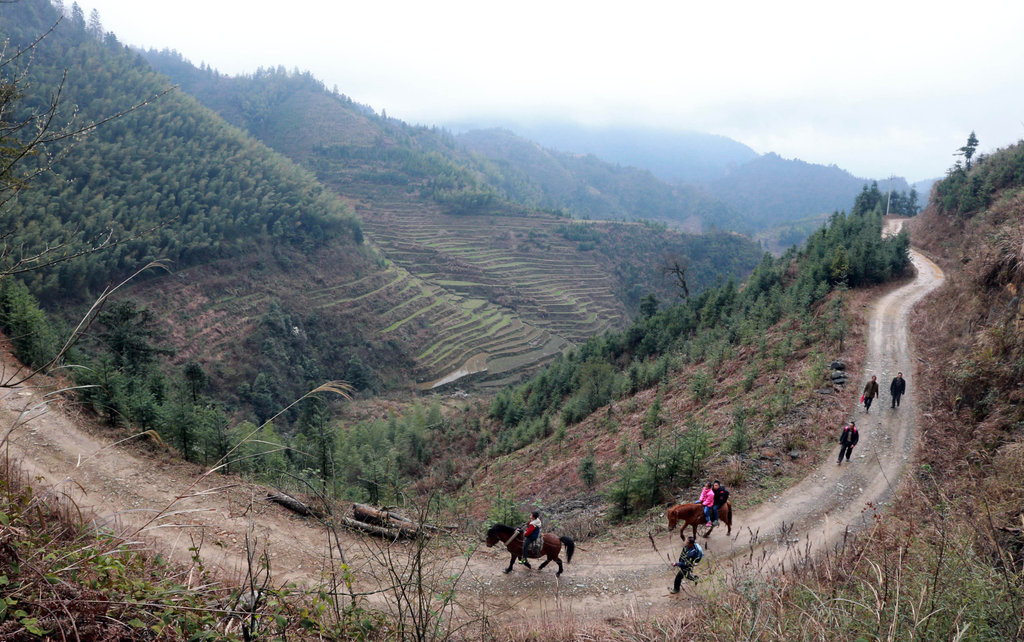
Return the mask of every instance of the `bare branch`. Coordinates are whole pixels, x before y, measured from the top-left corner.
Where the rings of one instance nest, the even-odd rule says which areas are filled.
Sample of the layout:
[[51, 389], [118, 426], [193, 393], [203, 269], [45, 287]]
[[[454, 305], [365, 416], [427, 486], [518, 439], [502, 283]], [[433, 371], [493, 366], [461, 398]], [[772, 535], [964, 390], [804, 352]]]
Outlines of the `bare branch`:
[[675, 255], [665, 257], [665, 263], [659, 269], [663, 275], [672, 277], [679, 291], [678, 296], [684, 299], [689, 297], [689, 292], [688, 285], [686, 281], [686, 274], [688, 267], [681, 257]]

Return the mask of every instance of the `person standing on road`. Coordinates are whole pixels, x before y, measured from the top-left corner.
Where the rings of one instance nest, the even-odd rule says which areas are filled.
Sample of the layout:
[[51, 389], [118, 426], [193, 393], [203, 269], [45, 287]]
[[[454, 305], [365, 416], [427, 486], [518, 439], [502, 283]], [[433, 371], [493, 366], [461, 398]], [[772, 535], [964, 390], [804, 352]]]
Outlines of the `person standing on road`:
[[852, 419], [849, 424], [842, 431], [839, 442], [841, 445], [837, 461], [837, 465], [841, 464], [845, 454], [846, 461], [849, 462], [854, 446], [859, 442], [859, 434], [854, 422]]
[[679, 593], [681, 584], [683, 579], [689, 579], [696, 583], [699, 577], [692, 574], [693, 567], [703, 559], [703, 549], [696, 543], [695, 539], [692, 535], [687, 537], [686, 543], [679, 557], [679, 561], [673, 564], [678, 570], [674, 580], [674, 584], [671, 593], [675, 594]]
[[873, 399], [879, 396], [879, 388], [876, 376], [872, 376], [870, 381], [865, 386], [864, 391], [862, 396], [862, 400], [865, 406], [865, 412], [869, 412]]
[[897, 408], [900, 404], [900, 398], [905, 394], [906, 388], [906, 381], [903, 377], [902, 372], [898, 372], [896, 377], [892, 381], [890, 385], [890, 392], [892, 399], [892, 408]]

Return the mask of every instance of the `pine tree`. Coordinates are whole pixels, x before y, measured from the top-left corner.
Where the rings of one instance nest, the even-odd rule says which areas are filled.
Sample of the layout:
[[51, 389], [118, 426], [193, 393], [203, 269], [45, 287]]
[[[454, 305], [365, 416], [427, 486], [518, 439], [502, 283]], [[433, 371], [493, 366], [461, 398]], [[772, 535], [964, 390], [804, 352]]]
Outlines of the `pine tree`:
[[958, 149], [958, 153], [956, 155], [964, 156], [965, 166], [965, 170], [969, 171], [971, 169], [972, 159], [978, 146], [979, 142], [974, 131], [972, 130], [965, 145]]

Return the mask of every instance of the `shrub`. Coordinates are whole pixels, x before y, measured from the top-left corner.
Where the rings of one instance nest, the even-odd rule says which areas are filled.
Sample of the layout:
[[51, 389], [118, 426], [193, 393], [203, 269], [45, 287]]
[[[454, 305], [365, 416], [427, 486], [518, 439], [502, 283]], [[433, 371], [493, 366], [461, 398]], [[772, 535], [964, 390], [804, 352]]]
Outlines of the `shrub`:
[[581, 479], [588, 489], [594, 487], [597, 477], [595, 459], [592, 447], [581, 460], [578, 469], [578, 473]]
[[725, 447], [726, 451], [733, 454], [741, 454], [747, 452], [750, 447], [750, 442], [746, 418], [748, 410], [742, 407], [736, 407], [733, 413], [733, 421], [730, 435], [726, 442]]
[[14, 347], [15, 354], [22, 362], [31, 367], [40, 367], [49, 362], [60, 350], [58, 337], [38, 303], [23, 283], [7, 276], [0, 283], [0, 326], [7, 335]]

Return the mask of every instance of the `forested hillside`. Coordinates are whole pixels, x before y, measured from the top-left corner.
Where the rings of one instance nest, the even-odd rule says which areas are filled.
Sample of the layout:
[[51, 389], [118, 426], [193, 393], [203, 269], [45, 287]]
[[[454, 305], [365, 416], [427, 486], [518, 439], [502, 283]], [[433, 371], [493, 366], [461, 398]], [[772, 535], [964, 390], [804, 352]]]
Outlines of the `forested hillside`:
[[[868, 184], [868, 180], [856, 177], [838, 167], [817, 165], [797, 160], [784, 159], [776, 154], [769, 153], [733, 169], [723, 176], [707, 184], [707, 189], [735, 209], [744, 213], [744, 220], [751, 232], [793, 223], [812, 215], [824, 219], [828, 213], [848, 207], [849, 202]], [[909, 188], [905, 180], [901, 178], [890, 181], [876, 181], [880, 189], [887, 193], [891, 188], [899, 199], [907, 200], [906, 206], [899, 200], [892, 213], [903, 216], [913, 216], [922, 205], [915, 190]]]
[[[657, 388], [657, 396], [646, 395], [640, 429], [623, 438], [641, 440], [635, 452], [620, 449], [616, 458], [626, 458], [616, 477], [605, 473], [602, 480], [618, 516], [623, 516], [670, 499], [676, 488], [694, 482], [708, 458], [744, 453], [759, 441], [775, 445], [804, 443], [806, 430], [787, 436], [764, 430], [763, 426], [786, 421], [786, 414], [814, 398], [811, 389], [822, 386], [825, 350], [841, 350], [847, 330], [844, 292], [897, 278], [909, 267], [907, 234], [881, 239], [881, 213], [866, 203], [857, 203], [850, 214], [837, 213], [799, 249], [794, 248], [776, 260], [767, 254], [743, 287], [731, 282], [665, 309], [648, 308], [646, 317], [625, 331], [593, 339], [517, 388], [504, 390], [491, 404], [489, 415], [500, 424], [495, 430], [497, 453], [517, 449], [551, 434], [554, 425], [565, 436], [599, 408], [610, 408], [587, 422], [586, 431], [599, 431], [622, 420], [615, 417], [633, 405], [642, 391]], [[583, 492], [596, 481], [592, 460], [590, 472], [580, 469], [581, 486], [547, 490], [558, 496]], [[732, 426], [712, 425], [709, 413], [731, 404]], [[672, 421], [665, 421], [668, 405], [678, 408]], [[783, 371], [794, 362], [801, 362], [800, 371]]]
[[[229, 127], [180, 92], [171, 92], [94, 130], [91, 135], [53, 143], [46, 152], [61, 159], [52, 172], [43, 172], [6, 215], [14, 241], [28, 254], [56, 241], [66, 243], [69, 254], [106, 242], [109, 249], [68, 260], [53, 270], [27, 276], [29, 286], [45, 302], [87, 299], [97, 288], [127, 275], [153, 259], [171, 259], [179, 268], [236, 255], [268, 241], [317, 246], [343, 236], [352, 248], [361, 241], [361, 230], [350, 209], [316, 183], [310, 174]], [[62, 99], [54, 121], [79, 125], [100, 121], [169, 89], [171, 83], [152, 72], [144, 61], [123, 49], [111, 35], [101, 41], [78, 14], [65, 21], [28, 54], [12, 62], [11, 76], [27, 72], [24, 110], [41, 109], [50, 92], [61, 91]], [[46, 3], [20, 2], [3, 6], [3, 30], [12, 48], [25, 48], [57, 21], [58, 13]]]
[[[634, 129], [589, 129], [569, 124], [508, 126], [520, 135], [498, 130], [469, 129], [458, 138], [510, 177], [542, 168], [547, 173], [574, 173], [589, 181], [606, 201], [618, 191], [604, 188], [610, 181], [595, 173], [598, 169], [605, 174], [644, 170], [662, 180], [647, 179], [646, 204], [654, 211], [667, 211], [671, 220], [700, 221], [702, 213], [713, 213], [716, 226], [753, 234], [777, 254], [802, 241], [825, 221], [830, 213], [848, 207], [851, 198], [863, 188], [875, 181], [887, 195], [891, 187], [895, 199], [892, 213], [911, 217], [925, 204], [927, 192], [913, 191], [902, 178], [876, 181], [856, 177], [841, 168], [785, 159], [771, 152], [758, 156], [754, 151], [726, 138], [702, 134]], [[666, 209], [659, 195], [672, 191], [686, 196], [680, 204]], [[578, 194], [544, 194], [563, 199], [563, 206], [578, 212], [588, 205], [572, 205], [573, 198], [583, 198]], [[536, 199], [541, 195], [529, 194], [519, 198]], [[540, 142], [540, 146], [525, 139], [523, 135]]]
[[[83, 343], [87, 352], [111, 368], [97, 370], [110, 399], [102, 401], [130, 420], [145, 406], [161, 407], [161, 386], [128, 384], [153, 373], [126, 372], [101, 336], [125, 323], [161, 344], [154, 367], [181, 377], [187, 364], [202, 368], [211, 397], [263, 419], [325, 379], [345, 379], [367, 392], [432, 385], [475, 372], [495, 386], [514, 379], [595, 333], [625, 325], [649, 291], [666, 300], [676, 296], [676, 287], [661, 269], [673, 261], [686, 266], [689, 286], [696, 293], [726, 277], [740, 277], [755, 265], [760, 250], [751, 241], [728, 233], [698, 238], [643, 224], [573, 225], [563, 216], [508, 202], [459, 159], [453, 138], [379, 116], [305, 75], [277, 71], [233, 80], [190, 67], [170, 56], [231, 124], [180, 90], [163, 93], [173, 84], [75, 8], [27, 54], [4, 68], [14, 78], [26, 72], [17, 108], [34, 114], [50, 92], [61, 90], [57, 120], [87, 126], [81, 134], [54, 142], [40, 162], [57, 161], [8, 207], [9, 246], [29, 255], [48, 244], [60, 246], [61, 260], [51, 268], [23, 274], [22, 281], [44, 307], [71, 321], [100, 289], [160, 258], [171, 271], [150, 270], [125, 289], [135, 308], [97, 325], [97, 336]], [[26, 0], [1, 6], [3, 32], [14, 48], [26, 47], [58, 21], [59, 12], [43, 0]], [[362, 244], [364, 230], [375, 240], [372, 248]], [[257, 141], [248, 130], [294, 160]], [[130, 111], [93, 128], [87, 125]]]
[[[261, 371], [281, 372], [284, 385], [276, 388], [274, 404], [293, 397], [313, 380], [343, 377], [356, 357], [375, 363], [402, 365], [402, 356], [349, 325], [350, 332], [306, 357], [306, 368], [296, 368], [294, 359], [282, 363], [260, 345], [243, 348], [260, 326], [260, 316], [275, 304], [287, 312], [303, 309], [283, 273], [296, 278], [312, 268], [313, 260], [331, 257], [321, 270], [344, 283], [380, 271], [377, 261], [362, 244], [362, 230], [351, 209], [316, 181], [312, 174], [247, 136], [181, 92], [166, 93], [131, 112], [89, 130], [89, 124], [107, 119], [168, 89], [172, 84], [98, 25], [86, 24], [79, 10], [65, 19], [46, 1], [30, 0], [0, 6], [3, 33], [13, 49], [23, 49], [46, 34], [30, 51], [12, 59], [3, 72], [15, 80], [24, 97], [14, 107], [29, 115], [43, 109], [51, 93], [60, 91], [55, 123], [87, 128], [86, 132], [51, 143], [37, 162], [55, 161], [10, 203], [4, 213], [8, 226], [7, 244], [14, 252], [29, 255], [48, 245], [59, 247], [60, 262], [47, 269], [28, 272], [20, 277], [45, 307], [73, 320], [105, 285], [114, 283], [159, 258], [173, 273], [151, 269], [134, 285], [139, 306], [153, 304], [159, 313], [152, 319], [171, 340], [178, 365], [191, 358], [215, 374], [212, 385], [222, 394], [248, 404], [250, 395], [237, 392], [251, 386]], [[256, 301], [238, 295], [253, 286], [261, 292]], [[244, 285], [257, 273], [265, 276], [258, 285]], [[146, 293], [159, 293], [161, 298], [147, 301]]]
[[[474, 131], [457, 137], [436, 128], [410, 127], [397, 120], [378, 117], [368, 108], [325, 88], [309, 75], [266, 69], [250, 77], [224, 78], [211, 69], [195, 69], [174, 52], [147, 52], [153, 64], [234, 124], [244, 127], [269, 145], [300, 162], [313, 162], [314, 154], [325, 159], [387, 163], [391, 171], [373, 178], [375, 182], [410, 184], [427, 177], [432, 178], [428, 195], [454, 212], [467, 205], [475, 208], [493, 206], [498, 198], [534, 208], [561, 210], [577, 218], [663, 221], [694, 232], [709, 228], [736, 229], [741, 226], [737, 213], [693, 187], [674, 188], [643, 170], [611, 164], [592, 156], [583, 156], [546, 150], [529, 141], [503, 130]], [[313, 123], [307, 127], [296, 128], [297, 123]]]
[[[441, 343], [430, 342], [420, 354], [435, 377], [458, 370], [482, 371], [486, 360], [486, 379], [503, 384], [512, 372], [547, 360], [568, 342], [577, 342], [611, 327], [620, 327], [637, 312], [641, 297], [652, 291], [662, 300], [677, 296], [676, 286], [662, 271], [675, 260], [686, 267], [689, 288], [699, 291], [730, 275], [740, 276], [753, 267], [761, 251], [747, 239], [723, 232], [701, 236], [679, 234], [659, 224], [575, 224], [562, 212], [532, 210], [537, 203], [513, 201], [482, 172], [487, 163], [463, 150], [449, 134], [379, 116], [305, 74], [267, 69], [251, 76], [227, 78], [210, 69], [196, 69], [171, 52], [149, 52], [147, 56], [205, 103], [217, 109], [228, 119], [313, 170], [323, 183], [354, 205], [371, 239], [395, 264], [430, 286], [459, 297], [467, 314], [439, 318], [428, 310], [404, 328], [425, 336], [427, 323], [436, 329]], [[525, 194], [566, 189], [557, 174], [517, 178]], [[500, 310], [513, 310], [525, 326], [509, 320]], [[530, 182], [534, 179], [551, 181], [541, 186]], [[644, 189], [632, 187], [639, 200]]]
[[639, 218], [666, 222], [678, 228], [698, 232], [713, 228], [735, 230], [744, 228], [742, 212], [690, 185], [672, 186], [658, 179], [648, 171], [634, 167], [614, 165], [593, 155], [571, 154], [549, 150], [504, 130], [475, 130], [458, 136], [458, 142], [477, 156], [471, 161], [487, 182], [514, 200], [538, 207], [561, 209], [578, 216], [632, 220]]

